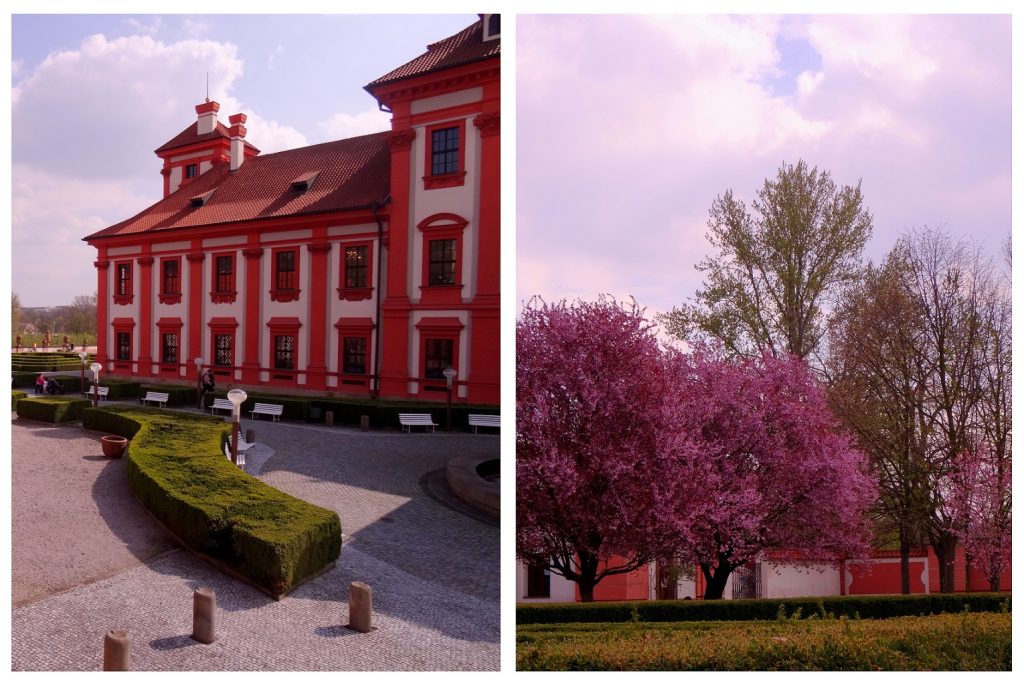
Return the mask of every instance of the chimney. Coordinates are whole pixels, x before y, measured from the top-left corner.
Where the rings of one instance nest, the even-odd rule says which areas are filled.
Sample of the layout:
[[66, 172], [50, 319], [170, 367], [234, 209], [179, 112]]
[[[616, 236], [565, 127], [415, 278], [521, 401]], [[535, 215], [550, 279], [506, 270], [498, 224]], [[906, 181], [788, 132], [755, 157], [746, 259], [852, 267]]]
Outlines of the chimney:
[[246, 120], [246, 114], [238, 113], [229, 117], [229, 122], [232, 126], [229, 128], [230, 144], [230, 169], [233, 171], [237, 170], [243, 163], [245, 155], [245, 145], [244, 138], [246, 133], [246, 129], [243, 124]]
[[197, 134], [202, 135], [211, 133], [216, 129], [217, 123], [217, 113], [219, 109], [219, 103], [207, 100], [207, 101], [195, 107], [198, 117], [198, 121]]

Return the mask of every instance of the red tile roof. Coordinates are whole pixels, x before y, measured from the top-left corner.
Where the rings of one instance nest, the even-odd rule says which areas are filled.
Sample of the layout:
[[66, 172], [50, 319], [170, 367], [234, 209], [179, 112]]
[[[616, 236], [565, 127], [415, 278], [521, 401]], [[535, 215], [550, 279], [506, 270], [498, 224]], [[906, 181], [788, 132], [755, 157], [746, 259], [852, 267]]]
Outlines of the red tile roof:
[[[390, 150], [386, 141], [387, 132], [358, 137], [248, 158], [236, 172], [231, 172], [228, 163], [218, 164], [191, 182], [133, 217], [86, 237], [86, 241], [99, 238], [155, 232], [233, 222], [367, 208], [384, 201], [390, 190]], [[318, 171], [317, 179], [307, 191], [297, 192], [291, 187], [295, 178]], [[204, 206], [193, 207], [191, 198], [214, 191]]]
[[[218, 121], [214, 131], [201, 135], [197, 134], [198, 125], [198, 121], [193, 123], [173, 138], [155, 150], [157, 154], [169, 150], [205, 141], [216, 138], [222, 138], [229, 139], [230, 136], [227, 127]], [[246, 146], [256, 150], [254, 146], [246, 142]]]
[[481, 19], [457, 34], [428, 46], [426, 53], [368, 84], [365, 89], [371, 92], [375, 88], [385, 84], [477, 61], [500, 56], [500, 37], [492, 40], [483, 41], [483, 20]]

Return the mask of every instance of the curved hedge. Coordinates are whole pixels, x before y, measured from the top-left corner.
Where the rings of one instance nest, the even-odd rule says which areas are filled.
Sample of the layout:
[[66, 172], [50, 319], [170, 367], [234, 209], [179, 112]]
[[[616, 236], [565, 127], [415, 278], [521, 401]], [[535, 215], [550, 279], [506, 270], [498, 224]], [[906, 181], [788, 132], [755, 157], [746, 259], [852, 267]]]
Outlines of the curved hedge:
[[27, 398], [27, 393], [22, 391], [12, 391], [12, 411], [16, 409], [17, 402], [23, 399]]
[[782, 616], [798, 618], [840, 616], [880, 619], [901, 616], [913, 616], [963, 612], [966, 608], [972, 612], [999, 612], [1010, 607], [1008, 593], [980, 593], [858, 596], [807, 597], [779, 599], [630, 601], [620, 602], [564, 603], [516, 605], [516, 625], [536, 624], [645, 621], [650, 622], [696, 621], [774, 620]]
[[339, 557], [341, 544], [340, 520], [335, 512], [298, 500], [244, 473], [224, 456], [223, 448], [231, 429], [220, 418], [169, 412], [165, 409], [117, 405], [98, 409], [90, 408], [83, 413], [83, 426], [131, 438], [127, 453], [127, 469], [130, 488], [147, 509], [188, 547], [215, 560], [277, 599], [303, 582], [330, 568]]
[[49, 396], [19, 399], [15, 404], [15, 410], [19, 417], [27, 419], [51, 423], [60, 423], [78, 420], [85, 409], [91, 405], [90, 401], [77, 396]]

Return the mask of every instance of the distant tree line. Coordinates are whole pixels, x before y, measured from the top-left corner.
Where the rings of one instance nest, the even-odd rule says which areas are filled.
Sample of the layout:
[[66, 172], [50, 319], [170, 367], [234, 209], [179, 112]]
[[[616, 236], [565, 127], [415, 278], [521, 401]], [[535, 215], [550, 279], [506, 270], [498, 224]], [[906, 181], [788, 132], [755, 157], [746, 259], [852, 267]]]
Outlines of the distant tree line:
[[75, 297], [71, 304], [52, 307], [39, 307], [29, 308], [23, 307], [17, 293], [12, 293], [12, 306], [11, 310], [12, 336], [21, 335], [26, 338], [31, 335], [50, 333], [55, 343], [59, 343], [63, 335], [75, 336], [75, 341], [80, 340], [79, 336], [83, 335], [94, 338], [96, 334], [97, 314], [97, 294]]

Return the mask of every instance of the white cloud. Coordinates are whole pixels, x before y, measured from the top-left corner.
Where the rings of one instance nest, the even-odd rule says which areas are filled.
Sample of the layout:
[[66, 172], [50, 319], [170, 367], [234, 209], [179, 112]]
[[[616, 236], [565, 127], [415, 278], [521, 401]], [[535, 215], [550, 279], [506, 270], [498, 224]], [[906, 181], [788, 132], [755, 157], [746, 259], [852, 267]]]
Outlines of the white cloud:
[[86, 37], [76, 49], [49, 54], [34, 70], [22, 67], [21, 78], [12, 90], [12, 148], [14, 280], [25, 304], [59, 304], [95, 289], [94, 251], [79, 240], [85, 235], [127, 218], [161, 197], [160, 160], [151, 152], [196, 120], [194, 106], [205, 98], [207, 71], [211, 98], [221, 102], [221, 120], [236, 112], [247, 113], [248, 140], [266, 153], [308, 144], [304, 135], [295, 128], [261, 116], [231, 94], [245, 67], [234, 44], [190, 39], [167, 44], [146, 34], [110, 39], [100, 34]]
[[389, 115], [376, 109], [353, 115], [346, 113], [337, 113], [326, 120], [319, 122], [318, 126], [329, 139], [343, 139], [390, 129], [391, 124]]
[[852, 69], [869, 78], [887, 81], [904, 86], [921, 86], [939, 71], [940, 59], [936, 53], [939, 46], [929, 40], [930, 35], [920, 30], [920, 17], [906, 16], [848, 16], [821, 15], [815, 17], [806, 24], [807, 38], [819, 53], [826, 69]]
[[818, 88], [824, 80], [825, 76], [824, 72], [820, 71], [817, 72], [805, 71], [800, 73], [797, 79], [797, 88], [798, 98], [802, 100], [812, 95]]
[[211, 27], [206, 23], [202, 21], [189, 18], [185, 18], [183, 25], [183, 29], [186, 35], [195, 38], [197, 38], [207, 34]]
[[307, 144], [304, 135], [292, 127], [262, 117], [229, 94], [245, 69], [234, 44], [203, 40], [185, 40], [168, 44], [146, 36], [123, 37], [111, 40], [100, 34], [85, 38], [79, 49], [51, 54], [13, 89], [14, 160], [57, 172], [84, 176], [98, 174], [126, 178], [156, 174], [156, 159], [149, 153], [195, 121], [194, 106], [204, 99], [208, 72], [211, 98], [221, 103], [221, 119], [235, 112], [247, 113], [248, 140], [264, 151], [274, 151]]
[[75, 179], [49, 173], [24, 164], [15, 164], [12, 169], [12, 274], [13, 288], [25, 306], [49, 306], [67, 303], [76, 296], [89, 294], [96, 290], [96, 274], [91, 265], [96, 251], [81, 241], [83, 237], [137, 213], [152, 202], [153, 196], [139, 190], [139, 186], [100, 177], [93, 179]]
[[[248, 114], [245, 125], [247, 129], [246, 140], [260, 149], [262, 153], [271, 153], [308, 145], [307, 138], [301, 132], [290, 126], [280, 124], [275, 121], [263, 118], [256, 113]], [[243, 110], [239, 107], [235, 106], [231, 111]], [[222, 106], [221, 112], [228, 110]]]
[[148, 22], [141, 21], [133, 17], [125, 19], [123, 23], [134, 31], [149, 35], [157, 34], [163, 27], [163, 17], [155, 16]]

